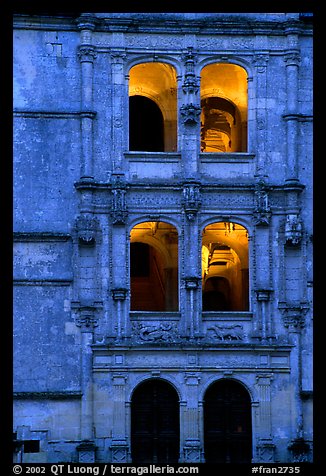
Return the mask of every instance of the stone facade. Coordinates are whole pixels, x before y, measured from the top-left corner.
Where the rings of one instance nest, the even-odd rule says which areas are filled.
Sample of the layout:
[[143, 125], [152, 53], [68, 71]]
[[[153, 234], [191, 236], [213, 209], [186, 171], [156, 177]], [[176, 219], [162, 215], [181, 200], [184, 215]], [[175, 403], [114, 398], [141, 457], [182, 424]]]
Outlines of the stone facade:
[[[178, 462], [205, 462], [205, 395], [208, 388], [220, 380], [236, 382], [247, 392], [251, 403], [251, 461], [256, 462], [312, 461], [312, 29], [310, 15], [295, 13], [210, 14], [206, 13], [84, 14], [79, 17], [15, 15], [14, 22], [14, 209], [15, 286], [14, 351], [14, 426], [17, 461], [59, 462], [131, 462], [133, 394], [148, 379], [168, 382], [178, 394], [180, 417]], [[132, 308], [130, 259], [131, 241], [151, 243], [159, 236], [162, 253], [166, 251], [171, 288], [177, 283], [177, 293], [164, 310]], [[203, 309], [202, 246], [211, 251], [213, 240], [228, 257], [215, 263], [241, 262], [241, 271], [249, 273], [248, 289], [237, 291], [234, 308], [219, 310]], [[161, 151], [129, 150], [128, 95], [151, 97], [164, 113], [166, 150]], [[201, 100], [213, 98], [220, 109], [228, 102], [219, 127], [206, 134], [206, 146], [216, 140], [226, 151], [201, 149]], [[145, 84], [139, 65], [172, 78], [165, 96], [154, 90], [160, 76]], [[243, 103], [239, 90], [231, 96], [228, 84], [241, 85], [232, 78], [217, 84], [211, 83], [221, 64], [225, 75], [246, 76]], [[151, 227], [144, 239], [135, 238], [142, 223]], [[169, 235], [157, 235], [160, 223], [169, 224]], [[238, 230], [233, 247], [227, 239]], [[231, 140], [243, 144], [229, 151]], [[243, 138], [234, 138], [241, 124]], [[220, 238], [209, 241], [214, 232]]]

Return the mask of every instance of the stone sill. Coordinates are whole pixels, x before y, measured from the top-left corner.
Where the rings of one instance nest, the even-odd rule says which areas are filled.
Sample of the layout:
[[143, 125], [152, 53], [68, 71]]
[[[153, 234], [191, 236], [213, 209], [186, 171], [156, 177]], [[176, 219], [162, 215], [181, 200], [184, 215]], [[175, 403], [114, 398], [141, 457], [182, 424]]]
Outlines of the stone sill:
[[169, 311], [166, 312], [162, 311], [130, 311], [130, 319], [135, 321], [142, 320], [152, 320], [156, 321], [162, 319], [167, 320], [173, 320], [177, 321], [181, 318], [181, 313], [177, 311], [173, 312]]
[[220, 321], [224, 320], [237, 321], [251, 321], [253, 316], [253, 313], [248, 311], [203, 311], [202, 314], [203, 321], [214, 321], [218, 320]]
[[201, 152], [200, 155], [200, 161], [203, 163], [216, 163], [214, 162], [223, 163], [248, 163], [252, 162], [255, 157], [255, 154], [240, 152], [232, 153], [222, 152], [218, 153], [212, 152]]
[[130, 162], [156, 162], [163, 163], [161, 162], [167, 163], [171, 162], [174, 163], [179, 163], [181, 159], [181, 154], [176, 152], [158, 152], [135, 151], [131, 152], [125, 152], [124, 155], [126, 159]]

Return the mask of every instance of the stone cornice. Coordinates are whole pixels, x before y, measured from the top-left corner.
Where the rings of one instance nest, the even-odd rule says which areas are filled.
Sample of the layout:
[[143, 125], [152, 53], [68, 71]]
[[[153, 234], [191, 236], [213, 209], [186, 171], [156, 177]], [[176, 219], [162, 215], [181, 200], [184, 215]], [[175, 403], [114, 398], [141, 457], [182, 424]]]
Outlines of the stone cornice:
[[[147, 33], [184, 34], [188, 33], [197, 34], [212, 34], [218, 31], [218, 35], [257, 35], [261, 34], [276, 35], [284, 35], [289, 29], [295, 27], [298, 34], [305, 35], [312, 35], [312, 26], [310, 22], [301, 21], [298, 13], [298, 19], [287, 19], [284, 14], [273, 14], [268, 18], [263, 14], [252, 14], [202, 13], [198, 14], [180, 13], [131, 13], [127, 14], [111, 13], [95, 13], [93, 17], [95, 31], [108, 32]], [[14, 28], [19, 29], [60, 30], [79, 31], [78, 21], [80, 13], [75, 14], [38, 15], [14, 14], [13, 23]]]

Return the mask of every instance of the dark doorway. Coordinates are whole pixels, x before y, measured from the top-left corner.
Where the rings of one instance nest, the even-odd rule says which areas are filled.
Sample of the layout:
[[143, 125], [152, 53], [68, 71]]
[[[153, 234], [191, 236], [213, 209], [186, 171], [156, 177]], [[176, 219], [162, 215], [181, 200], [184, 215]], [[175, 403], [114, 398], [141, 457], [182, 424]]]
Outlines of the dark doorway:
[[179, 410], [178, 395], [172, 386], [167, 382], [157, 379], [151, 379], [139, 385], [133, 394], [131, 406], [131, 444], [132, 462], [138, 464], [148, 464], [152, 463], [165, 464], [174, 464], [178, 463], [179, 455]]
[[250, 397], [246, 389], [239, 383], [232, 380], [223, 379], [210, 386], [206, 392], [204, 402], [204, 431], [205, 461], [208, 463], [250, 463], [252, 458], [252, 440], [251, 417], [251, 404]]
[[230, 287], [229, 282], [226, 278], [222, 277], [212, 277], [207, 280], [203, 292], [203, 311], [227, 311], [231, 310], [230, 305]]
[[160, 109], [154, 101], [143, 96], [136, 95], [129, 98], [129, 151], [151, 151], [157, 152], [164, 151], [164, 125], [163, 116]]

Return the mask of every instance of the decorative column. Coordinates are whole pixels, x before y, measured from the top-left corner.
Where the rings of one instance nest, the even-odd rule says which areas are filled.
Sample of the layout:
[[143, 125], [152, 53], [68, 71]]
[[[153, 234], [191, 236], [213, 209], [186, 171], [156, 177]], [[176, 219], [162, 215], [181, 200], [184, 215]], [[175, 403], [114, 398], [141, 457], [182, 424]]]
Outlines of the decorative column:
[[188, 181], [183, 184], [183, 193], [182, 204], [184, 212], [184, 244], [183, 248], [184, 258], [184, 271], [185, 304], [184, 311], [185, 333], [191, 340], [200, 335], [200, 324], [199, 320], [200, 306], [200, 299], [199, 295], [200, 291], [201, 271], [200, 249], [198, 249], [199, 242], [198, 213], [201, 205], [200, 190], [200, 183], [196, 181]]
[[255, 226], [254, 242], [253, 246], [255, 259], [255, 280], [257, 311], [255, 316], [254, 329], [254, 337], [266, 341], [267, 337], [271, 337], [272, 331], [272, 322], [269, 310], [269, 303], [271, 295], [271, 264], [270, 255], [272, 251], [270, 244], [270, 229], [269, 225], [270, 221], [271, 213], [269, 205], [269, 199], [268, 188], [264, 181], [260, 179], [255, 186], [255, 196], [256, 206], [253, 214], [253, 218]]
[[81, 180], [93, 180], [93, 122], [95, 115], [93, 108], [93, 64], [96, 57], [96, 53], [95, 48], [92, 44], [92, 32], [94, 31], [96, 18], [90, 14], [86, 13], [80, 16], [78, 20], [78, 27], [80, 31], [80, 38], [81, 42], [78, 51], [78, 55], [81, 65], [81, 135], [82, 153], [81, 176]]
[[185, 379], [187, 395], [187, 403], [184, 407], [183, 423], [184, 445], [183, 449], [184, 455], [184, 463], [197, 463], [201, 462], [201, 453], [200, 430], [200, 413], [198, 403], [198, 388], [200, 381], [200, 377], [194, 372], [185, 373]]
[[282, 118], [286, 121], [286, 139], [287, 137], [286, 162], [287, 166], [286, 173], [286, 182], [298, 182], [298, 120], [300, 119], [300, 115], [298, 109], [299, 73], [300, 57], [300, 51], [298, 47], [298, 28], [295, 26], [291, 26], [286, 29], [288, 47], [285, 53], [284, 59], [286, 66], [286, 96], [287, 100], [286, 111]]
[[112, 228], [111, 226], [112, 237], [111, 248], [112, 256], [115, 261], [112, 267], [112, 274], [111, 291], [115, 312], [112, 313], [114, 321], [113, 326], [115, 333], [115, 338], [119, 341], [129, 336], [131, 331], [127, 309], [126, 302], [128, 295], [128, 290], [126, 281], [127, 275], [127, 248], [129, 243], [125, 226], [128, 215], [125, 198], [126, 192], [126, 187], [124, 174], [114, 173], [111, 177], [112, 203], [111, 212]]
[[259, 289], [254, 292], [256, 292], [257, 306], [258, 327], [257, 332], [258, 330], [258, 335], [262, 342], [266, 342], [273, 337], [272, 323], [270, 305], [270, 301], [272, 290], [268, 289]]
[[195, 72], [195, 61], [196, 57], [192, 47], [188, 47], [183, 56], [185, 72], [184, 77], [184, 81], [182, 85], [183, 97], [183, 102], [180, 111], [180, 124], [182, 124], [181, 157], [182, 161], [182, 169], [184, 177], [188, 179], [196, 179], [199, 172], [200, 135], [200, 118], [201, 110], [199, 88], [199, 82]]
[[92, 366], [92, 349], [94, 329], [98, 324], [98, 318], [97, 314], [99, 310], [99, 306], [84, 305], [74, 302], [72, 306], [76, 313], [75, 321], [76, 325], [81, 331], [81, 389], [82, 393], [81, 406], [81, 425], [80, 430], [82, 443], [77, 447], [78, 455], [78, 461], [85, 463], [95, 463], [95, 453], [96, 447], [94, 443], [93, 422], [93, 389]]
[[129, 110], [128, 101], [128, 76], [125, 76], [124, 69], [124, 62], [126, 58], [125, 48], [115, 48], [110, 50], [111, 62], [112, 103], [112, 145], [111, 150], [115, 152], [112, 158], [113, 170], [116, 173], [122, 173], [124, 166], [123, 168], [124, 151], [128, 151], [128, 139], [125, 134], [128, 129], [128, 118], [125, 113]]
[[266, 150], [267, 118], [267, 109], [266, 105], [267, 91], [267, 63], [269, 58], [268, 54], [263, 52], [257, 52], [254, 59], [254, 63], [256, 67], [256, 92], [257, 90], [256, 106], [256, 177], [262, 177], [266, 174], [265, 169], [266, 171], [267, 154]]
[[257, 375], [256, 380], [258, 388], [259, 400], [259, 404], [257, 408], [258, 415], [257, 422], [259, 426], [259, 434], [257, 448], [257, 462], [274, 462], [275, 454], [275, 445], [272, 438], [271, 409], [271, 383], [273, 379], [273, 374], [263, 374], [261, 375]]
[[126, 414], [125, 391], [126, 376], [119, 374], [113, 374], [112, 378], [113, 388], [113, 409], [112, 436], [111, 451], [113, 463], [129, 463], [129, 447], [127, 443], [127, 435]]

